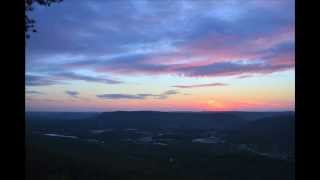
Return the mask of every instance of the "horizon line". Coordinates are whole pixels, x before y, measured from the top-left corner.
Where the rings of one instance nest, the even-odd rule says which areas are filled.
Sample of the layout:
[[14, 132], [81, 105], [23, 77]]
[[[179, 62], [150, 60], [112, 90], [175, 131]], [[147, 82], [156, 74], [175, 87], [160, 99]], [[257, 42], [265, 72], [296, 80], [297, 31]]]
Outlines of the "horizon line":
[[248, 110], [240, 111], [235, 111], [229, 110], [231, 111], [190, 111], [192, 110], [185, 111], [181, 110], [173, 111], [168, 111], [144, 110], [115, 110], [113, 111], [25, 111], [25, 113], [104, 113], [121, 112], [185, 112], [202, 113], [215, 113], [232, 112], [253, 112], [257, 113], [262, 112], [294, 112], [295, 114], [295, 110], [282, 110], [276, 111], [278, 110], [273, 110], [267, 111], [269, 110], [263, 111], [252, 111]]

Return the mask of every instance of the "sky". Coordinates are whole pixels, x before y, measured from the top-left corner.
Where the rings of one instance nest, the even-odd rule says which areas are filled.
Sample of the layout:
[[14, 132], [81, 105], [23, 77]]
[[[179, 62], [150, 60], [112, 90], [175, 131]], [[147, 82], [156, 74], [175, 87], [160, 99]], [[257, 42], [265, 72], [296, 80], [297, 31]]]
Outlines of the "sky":
[[49, 7], [34, 6], [34, 10], [27, 14], [36, 20], [37, 33], [32, 33], [30, 39], [26, 40], [25, 106], [27, 111], [115, 111], [119, 110], [196, 111], [280, 111], [295, 110], [295, 31], [294, 0], [167, 0], [65, 0]]

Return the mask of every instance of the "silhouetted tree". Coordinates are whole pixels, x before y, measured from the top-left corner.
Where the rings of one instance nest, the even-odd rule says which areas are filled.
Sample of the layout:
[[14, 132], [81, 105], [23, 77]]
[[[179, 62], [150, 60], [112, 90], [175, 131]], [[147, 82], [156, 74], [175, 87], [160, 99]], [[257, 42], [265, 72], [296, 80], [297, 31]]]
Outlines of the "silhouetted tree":
[[37, 31], [35, 27], [35, 23], [36, 21], [28, 16], [27, 12], [30, 11], [34, 10], [33, 5], [36, 3], [40, 5], [46, 6], [50, 7], [52, 3], [58, 3], [64, 1], [62, 0], [25, 0], [25, 34], [28, 39], [30, 36], [29, 32], [35, 32]]

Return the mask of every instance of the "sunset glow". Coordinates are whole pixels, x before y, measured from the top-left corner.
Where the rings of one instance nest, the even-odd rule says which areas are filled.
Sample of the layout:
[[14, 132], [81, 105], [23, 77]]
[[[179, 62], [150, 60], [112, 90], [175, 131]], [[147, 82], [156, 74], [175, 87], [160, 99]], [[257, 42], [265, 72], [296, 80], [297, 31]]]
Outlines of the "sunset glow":
[[102, 111], [135, 110], [184, 111], [280, 111], [295, 110], [295, 56], [294, 1], [289, 0], [251, 1], [207, 0], [195, 1], [189, 0], [163, 1], [131, 0], [115, 1], [82, 1], [68, 0], [48, 8], [37, 6], [30, 16], [35, 18], [38, 32], [32, 34], [26, 45], [26, 110], [31, 111]]

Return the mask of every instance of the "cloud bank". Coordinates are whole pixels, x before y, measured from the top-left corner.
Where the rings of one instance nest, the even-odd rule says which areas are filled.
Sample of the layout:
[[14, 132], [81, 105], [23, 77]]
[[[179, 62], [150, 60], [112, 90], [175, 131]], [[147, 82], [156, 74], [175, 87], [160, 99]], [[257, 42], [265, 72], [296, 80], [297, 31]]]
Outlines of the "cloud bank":
[[209, 83], [205, 84], [201, 84], [187, 85], [176, 85], [171, 87], [182, 88], [190, 88], [205, 87], [220, 86], [226, 86], [229, 84], [221, 83]]
[[[65, 79], [114, 84], [121, 83], [121, 81], [106, 78], [94, 77], [88, 77], [83, 74], [77, 74], [73, 73], [80, 70], [87, 70], [108, 75], [179, 75], [189, 77], [203, 77], [230, 76], [248, 74], [264, 74], [294, 69], [294, 31], [294, 0], [274, 1], [230, 1], [226, 0], [218, 1], [184, 1], [180, 0], [167, 2], [157, 1], [134, 1], [126, 0], [118, 2], [108, 1], [82, 1], [68, 0], [47, 11], [36, 10], [31, 13], [37, 20], [39, 32], [34, 34], [27, 45], [28, 72], [48, 73]], [[48, 85], [56, 83], [48, 80], [33, 81], [30, 85]], [[51, 73], [57, 69], [62, 70], [62, 74]], [[68, 16], [56, 16], [59, 14], [68, 14]]]
[[112, 100], [123, 99], [133, 99], [142, 100], [148, 98], [161, 99], [165, 99], [172, 95], [178, 94], [179, 92], [175, 90], [169, 90], [159, 94], [150, 94], [146, 93], [142, 94], [109, 94], [105, 94], [95, 95], [99, 98]]

